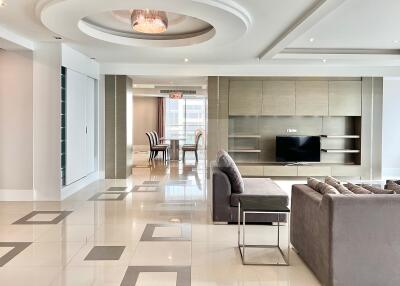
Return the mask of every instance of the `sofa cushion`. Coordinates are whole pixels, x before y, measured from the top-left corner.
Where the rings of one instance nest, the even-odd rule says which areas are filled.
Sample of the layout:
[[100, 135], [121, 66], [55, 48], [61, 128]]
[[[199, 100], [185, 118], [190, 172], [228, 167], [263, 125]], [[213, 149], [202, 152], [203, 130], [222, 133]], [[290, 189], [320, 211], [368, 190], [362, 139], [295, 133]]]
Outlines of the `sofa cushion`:
[[392, 190], [382, 189], [378, 187], [370, 185], [364, 184], [360, 184], [361, 187], [370, 191], [375, 194], [394, 194], [396, 193]]
[[394, 193], [400, 194], [400, 181], [387, 180], [386, 182], [385, 189], [392, 190], [396, 192]]
[[218, 152], [216, 162], [219, 169], [225, 173], [228, 177], [230, 181], [231, 185], [231, 192], [234, 193], [242, 193], [244, 190], [244, 184], [243, 179], [237, 166], [229, 154], [223, 150], [222, 150]]
[[354, 193], [350, 191], [350, 190], [341, 184], [340, 181], [339, 181], [332, 177], [326, 177], [325, 179], [325, 183], [329, 184], [337, 190], [342, 194], [351, 195]]
[[346, 186], [349, 190], [355, 194], [372, 194], [374, 193], [362, 187], [351, 183], [347, 183]]
[[322, 195], [327, 194], [340, 194], [340, 192], [330, 185], [327, 184], [321, 181], [311, 177], [310, 177], [308, 178], [307, 179], [307, 184], [309, 187], [322, 194]]
[[274, 200], [278, 204], [286, 206], [288, 205], [288, 197], [287, 193], [280, 188], [277, 184], [270, 179], [266, 178], [244, 178], [244, 193], [233, 193], [230, 199], [230, 203], [232, 207], [237, 207], [239, 202], [239, 198], [244, 196], [249, 197], [253, 197], [257, 198], [261, 197], [264, 198], [269, 197]]

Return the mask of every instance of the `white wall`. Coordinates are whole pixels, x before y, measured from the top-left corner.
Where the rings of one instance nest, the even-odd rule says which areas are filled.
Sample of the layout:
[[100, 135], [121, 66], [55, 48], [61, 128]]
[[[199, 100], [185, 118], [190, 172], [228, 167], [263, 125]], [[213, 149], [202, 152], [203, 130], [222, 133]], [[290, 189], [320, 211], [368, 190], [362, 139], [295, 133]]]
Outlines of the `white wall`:
[[95, 79], [99, 79], [99, 65], [96, 61], [91, 59], [85, 55], [84, 55], [65, 44], [62, 44], [62, 66], [88, 76]]
[[400, 106], [400, 78], [384, 78], [383, 93], [383, 118], [382, 135], [383, 139], [382, 146], [382, 176], [385, 178], [400, 178], [400, 114], [399, 110]]
[[18, 199], [22, 191], [28, 191], [32, 197], [33, 183], [33, 126], [32, 122], [33, 114], [33, 101], [32, 94], [33, 80], [32, 76], [33, 68], [33, 56], [31, 51], [4, 51], [0, 50], [0, 198]]
[[61, 133], [60, 129], [61, 123], [60, 111], [61, 107], [61, 45], [57, 43], [41, 43], [36, 46], [34, 53], [33, 75], [34, 81], [33, 87], [34, 113], [34, 178], [35, 200], [59, 200], [61, 196], [60, 190], [61, 186], [61, 145], [60, 147]]

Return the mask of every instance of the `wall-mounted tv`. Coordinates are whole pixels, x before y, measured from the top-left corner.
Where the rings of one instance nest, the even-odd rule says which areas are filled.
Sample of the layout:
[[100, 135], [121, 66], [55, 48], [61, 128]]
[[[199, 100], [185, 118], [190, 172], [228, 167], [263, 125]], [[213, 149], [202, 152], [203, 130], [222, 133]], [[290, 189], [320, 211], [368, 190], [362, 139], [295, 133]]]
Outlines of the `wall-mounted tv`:
[[297, 163], [298, 162], [320, 162], [321, 143], [320, 136], [276, 136], [276, 161], [279, 162]]

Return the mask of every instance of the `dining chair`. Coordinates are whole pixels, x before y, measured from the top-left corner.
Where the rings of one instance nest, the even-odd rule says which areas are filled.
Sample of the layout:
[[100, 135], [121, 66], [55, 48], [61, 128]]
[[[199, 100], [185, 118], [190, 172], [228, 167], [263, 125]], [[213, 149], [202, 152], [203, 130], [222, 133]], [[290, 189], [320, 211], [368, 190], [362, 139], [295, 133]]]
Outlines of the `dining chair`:
[[156, 135], [152, 132], [146, 132], [146, 136], [148, 137], [150, 148], [150, 153], [149, 160], [155, 159], [158, 154], [158, 152], [162, 152], [163, 154], [163, 160], [167, 160], [169, 146], [165, 144], [156, 144], [157, 142]]
[[193, 152], [195, 153], [196, 163], [198, 160], [198, 147], [200, 139], [203, 134], [204, 133], [200, 130], [196, 130], [195, 133], [195, 144], [185, 144], [182, 146], [183, 156], [183, 162], [185, 159], [185, 153], [189, 151], [189, 152]]

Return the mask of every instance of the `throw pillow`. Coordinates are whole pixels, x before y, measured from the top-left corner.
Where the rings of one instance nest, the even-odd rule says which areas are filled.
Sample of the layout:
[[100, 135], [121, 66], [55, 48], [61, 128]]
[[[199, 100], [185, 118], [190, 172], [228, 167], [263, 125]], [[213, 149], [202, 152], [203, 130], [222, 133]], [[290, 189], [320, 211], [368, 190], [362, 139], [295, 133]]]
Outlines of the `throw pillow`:
[[373, 186], [365, 184], [361, 184], [360, 186], [374, 193], [375, 194], [394, 194], [396, 193], [392, 190], [382, 189], [378, 187]]
[[351, 183], [347, 183], [346, 187], [352, 192], [355, 194], [372, 194], [374, 193], [362, 187]]
[[339, 183], [341, 182], [332, 177], [326, 177], [324, 182], [330, 185], [336, 189], [339, 193], [344, 194], [350, 195], [354, 193], [341, 184]]
[[391, 190], [395, 192], [396, 194], [400, 194], [400, 185], [396, 182], [400, 182], [399, 181], [387, 180], [386, 182], [385, 189]]
[[230, 181], [231, 185], [232, 193], [242, 193], [244, 190], [244, 183], [242, 177], [238, 168], [234, 161], [231, 157], [226, 151], [222, 150], [218, 152], [216, 162], [219, 169], [225, 173], [228, 177]]
[[340, 194], [338, 190], [337, 190], [333, 187], [329, 185], [314, 178], [310, 177], [307, 180], [307, 185], [310, 187], [323, 195], [328, 194]]

